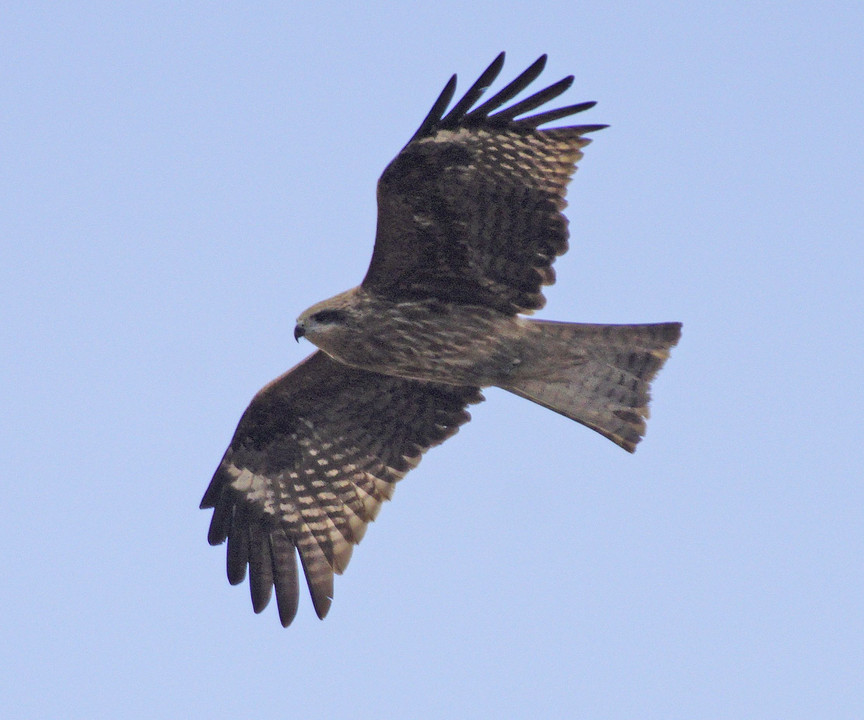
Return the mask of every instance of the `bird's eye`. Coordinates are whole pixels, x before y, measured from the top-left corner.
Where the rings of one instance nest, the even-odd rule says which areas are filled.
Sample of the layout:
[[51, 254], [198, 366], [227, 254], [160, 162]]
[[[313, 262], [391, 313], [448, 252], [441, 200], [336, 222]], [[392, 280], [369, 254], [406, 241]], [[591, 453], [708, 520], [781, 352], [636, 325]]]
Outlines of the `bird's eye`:
[[311, 319], [318, 323], [342, 323], [347, 319], [347, 315], [344, 310], [331, 309], [329, 310], [323, 310], [315, 313]]

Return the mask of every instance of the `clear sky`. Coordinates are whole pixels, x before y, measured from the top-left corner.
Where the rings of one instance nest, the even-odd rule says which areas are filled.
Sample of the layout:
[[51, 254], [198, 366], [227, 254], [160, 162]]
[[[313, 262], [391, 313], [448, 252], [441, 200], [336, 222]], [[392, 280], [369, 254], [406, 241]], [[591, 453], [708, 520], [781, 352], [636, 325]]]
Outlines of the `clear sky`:
[[[6, 3], [0, 13], [0, 441], [4, 463], [0, 609], [0, 695], [7, 717], [26, 718], [676, 718], [864, 718], [864, 493], [861, 428], [864, 339], [864, 10], [859, 2], [724, 3], [470, 2], [431, 3]], [[509, 52], [502, 78], [508, 81], [544, 51], [551, 56], [543, 80], [577, 76], [566, 102], [599, 101], [582, 121], [612, 125], [595, 136], [570, 189], [571, 244], [541, 317], [588, 322], [684, 321], [683, 338], [658, 380], [646, 439], [633, 457], [580, 425], [494, 389], [456, 438], [431, 451], [398, 488], [339, 579], [331, 614], [319, 622], [304, 591], [296, 624], [283, 631], [273, 608], [254, 616], [246, 584], [232, 589], [224, 576], [225, 549], [206, 545], [209, 517], [197, 505], [246, 404], [258, 388], [312, 351], [292, 338], [294, 319], [307, 306], [359, 282], [370, 257], [375, 224], [374, 184], [383, 167], [410, 137], [453, 71], [464, 90], [501, 49]]]

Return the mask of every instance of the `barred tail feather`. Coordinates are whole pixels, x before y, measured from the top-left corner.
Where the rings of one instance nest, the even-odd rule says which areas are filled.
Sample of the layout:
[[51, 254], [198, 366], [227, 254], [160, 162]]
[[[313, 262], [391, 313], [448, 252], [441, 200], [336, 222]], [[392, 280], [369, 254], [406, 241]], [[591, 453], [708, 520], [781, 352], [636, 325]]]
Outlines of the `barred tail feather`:
[[590, 427], [631, 453], [645, 433], [645, 421], [649, 416], [650, 384], [680, 337], [681, 323], [630, 325], [592, 325], [530, 320], [530, 351], [503, 388]]

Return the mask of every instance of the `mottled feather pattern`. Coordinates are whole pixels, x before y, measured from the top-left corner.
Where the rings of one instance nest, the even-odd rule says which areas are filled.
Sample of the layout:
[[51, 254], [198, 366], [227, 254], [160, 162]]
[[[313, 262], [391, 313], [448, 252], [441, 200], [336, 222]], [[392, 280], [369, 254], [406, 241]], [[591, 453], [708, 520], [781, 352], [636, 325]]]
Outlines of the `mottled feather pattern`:
[[567, 185], [582, 154], [580, 149], [589, 143], [578, 128], [555, 131], [526, 130], [443, 130], [410, 146], [387, 168], [379, 183], [379, 232], [376, 241], [376, 255], [391, 258], [387, 263], [373, 261], [363, 286], [391, 300], [433, 296], [451, 301], [455, 296], [466, 304], [486, 305], [511, 314], [539, 309], [546, 302], [539, 288], [555, 281], [551, 265], [568, 247], [567, 221], [561, 214]]
[[568, 249], [568, 226], [561, 212], [565, 206], [566, 187], [582, 156], [581, 149], [591, 141], [583, 135], [606, 126], [585, 125], [539, 130], [537, 125], [589, 109], [594, 103], [583, 103], [516, 120], [570, 87], [571, 76], [507, 109], [498, 109], [536, 78], [546, 61], [544, 57], [478, 109], [469, 108], [500, 70], [500, 56], [477, 82], [446, 117], [437, 103], [414, 137], [384, 171], [378, 185], [379, 222], [372, 262], [361, 286], [392, 301], [437, 297], [447, 301], [487, 306], [509, 314], [532, 312], [546, 304], [540, 287], [554, 283], [553, 261]]
[[537, 354], [536, 358], [529, 358], [509, 382], [501, 385], [505, 389], [564, 415], [593, 429], [630, 452], [634, 452], [646, 429], [645, 421], [649, 416], [650, 384], [680, 337], [680, 323], [624, 325], [600, 325], [538, 321], [531, 321], [531, 330], [535, 337], [532, 348]]
[[420, 383], [348, 368], [318, 352], [261, 391], [249, 406], [201, 504], [215, 508], [209, 538], [212, 545], [228, 540], [227, 567], [229, 582], [242, 582], [248, 563], [254, 610], [258, 613], [266, 605], [275, 582], [281, 620], [287, 625], [296, 610], [297, 576], [294, 546], [298, 550], [318, 615], [325, 616], [332, 597], [332, 576], [345, 570], [354, 545], [362, 539], [367, 523], [375, 519], [383, 502], [391, 498], [395, 483], [417, 464], [425, 451], [453, 434], [470, 417], [464, 407], [483, 398], [477, 388]]
[[[528, 129], [520, 132], [509, 130], [496, 132], [454, 133], [451, 142], [462, 142], [472, 148], [472, 163], [445, 174], [445, 180], [452, 188], [448, 217], [465, 218], [464, 234], [455, 233], [456, 241], [467, 245], [465, 255], [471, 263], [461, 271], [473, 276], [495, 308], [507, 312], [526, 312], [538, 309], [546, 303], [539, 286], [553, 284], [555, 277], [551, 263], [568, 249], [567, 220], [560, 213], [566, 206], [566, 187], [582, 154], [579, 149], [591, 142], [579, 134], [580, 130], [542, 131]], [[438, 135], [429, 142], [440, 141]]]

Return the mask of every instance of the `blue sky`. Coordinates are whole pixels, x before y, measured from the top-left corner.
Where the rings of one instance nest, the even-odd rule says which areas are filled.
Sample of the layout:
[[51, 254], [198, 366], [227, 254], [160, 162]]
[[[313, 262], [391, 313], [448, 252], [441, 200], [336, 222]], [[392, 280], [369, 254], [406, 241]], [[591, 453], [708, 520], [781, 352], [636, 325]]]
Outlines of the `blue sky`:
[[[0, 696], [11, 717], [270, 717], [857, 718], [864, 714], [864, 501], [861, 442], [864, 196], [864, 11], [859, 3], [468, 3], [445, 0], [434, 4], [188, 3], [20, 3], [0, 10], [0, 233], [4, 260], [0, 266], [0, 435], [5, 463], [0, 638]], [[577, 76], [565, 100], [600, 102], [583, 120], [612, 125], [594, 137], [569, 192], [572, 241], [540, 317], [589, 322], [684, 321], [683, 338], [657, 382], [647, 437], [634, 457], [575, 423], [494, 389], [457, 436], [431, 452], [398, 488], [337, 582], [332, 613], [320, 623], [304, 594], [296, 624], [283, 631], [272, 608], [255, 617], [246, 586], [231, 588], [224, 576], [224, 549], [206, 545], [209, 514], [196, 508], [244, 407], [257, 389], [309, 353], [291, 337], [295, 317], [309, 305], [360, 282], [370, 256], [375, 224], [374, 184], [383, 167], [408, 139], [453, 71], [464, 90], [502, 49], [508, 81], [544, 51], [550, 58], [543, 80]]]

